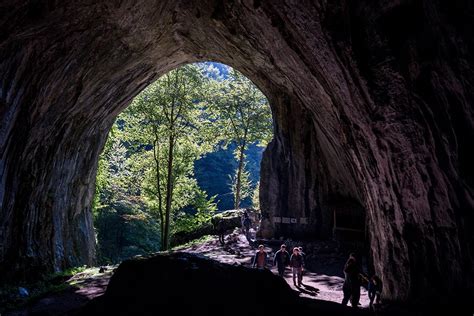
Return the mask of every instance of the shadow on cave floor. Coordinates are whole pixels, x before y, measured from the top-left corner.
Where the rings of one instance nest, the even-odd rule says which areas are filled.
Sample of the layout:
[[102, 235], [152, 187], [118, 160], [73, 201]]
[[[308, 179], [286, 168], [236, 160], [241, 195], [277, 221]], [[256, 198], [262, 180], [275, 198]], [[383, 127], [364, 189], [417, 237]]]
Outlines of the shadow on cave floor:
[[[105, 273], [97, 273], [93, 275], [80, 277], [80, 274], [75, 276], [81, 278], [76, 282], [71, 282], [71, 287], [59, 293], [51, 293], [33, 302], [26, 307], [10, 312], [0, 314], [3, 315], [75, 315], [89, 302], [95, 298], [101, 300], [114, 270], [110, 269]], [[343, 278], [337, 275], [324, 274], [319, 271], [310, 270], [305, 273], [302, 286], [298, 287], [293, 286], [291, 271], [287, 270], [285, 276], [286, 283], [303, 298], [301, 302], [310, 309], [316, 311], [321, 315], [339, 314], [350, 315], [366, 315], [371, 314], [368, 309], [368, 298], [365, 289], [361, 288], [361, 307], [358, 311], [351, 308], [343, 309], [340, 303], [342, 299], [342, 290]], [[236, 232], [227, 236], [225, 246], [220, 245], [217, 237], [212, 237], [210, 240], [181, 248], [175, 252], [197, 253], [228, 264], [250, 266], [255, 249], [249, 245], [244, 236]], [[377, 307], [377, 315], [389, 316], [394, 315], [431, 315], [424, 309], [415, 309], [409, 306], [393, 306], [389, 305]], [[343, 261], [339, 258], [329, 258], [329, 251], [319, 264], [324, 271], [342, 269]], [[269, 242], [266, 250], [272, 259], [274, 253], [277, 249], [276, 245], [281, 242]], [[342, 266], [324, 268], [323, 263]], [[276, 268], [269, 269], [275, 274], [277, 274]]]
[[65, 289], [56, 293], [48, 293], [41, 297], [34, 299], [22, 307], [11, 311], [7, 311], [0, 315], [16, 316], [33, 315], [62, 315], [81, 307], [93, 299], [104, 294], [110, 279], [113, 273], [112, 268], [102, 273], [98, 273], [99, 267], [96, 272], [91, 274], [79, 273], [66, 281], [66, 284], [71, 284]]
[[[297, 288], [293, 285], [291, 269], [287, 269], [284, 277], [290, 287], [299, 293], [300, 297], [322, 300], [338, 303], [342, 301], [343, 296], [342, 287], [344, 280], [342, 271], [346, 258], [329, 249], [331, 246], [325, 242], [321, 242], [320, 249], [322, 249], [319, 260], [313, 260], [308, 270], [304, 272], [303, 282], [303, 286]], [[254, 244], [250, 245], [244, 235], [237, 230], [225, 237], [225, 245], [221, 245], [216, 236], [206, 242], [179, 249], [179, 252], [197, 253], [227, 264], [240, 265], [250, 267], [253, 256], [256, 250]], [[268, 242], [264, 242], [266, 251], [269, 255], [269, 268], [274, 274], [278, 273], [276, 267], [271, 267], [274, 254], [279, 248], [281, 241], [272, 241]], [[365, 288], [361, 286], [360, 308], [368, 308], [369, 304], [368, 294]], [[287, 243], [288, 248], [291, 248], [291, 242]], [[311, 255], [307, 251], [306, 256]]]
[[[287, 269], [284, 277], [288, 285], [302, 297], [314, 302], [318, 307], [323, 306], [329, 311], [334, 308], [334, 303], [340, 304], [343, 296], [342, 291], [343, 280], [341, 271], [346, 258], [336, 257], [328, 251], [322, 251], [320, 260], [305, 272], [302, 287], [293, 286], [291, 270]], [[81, 307], [93, 299], [102, 295], [106, 289], [113, 271], [109, 269], [106, 273], [83, 276], [79, 282], [70, 282], [71, 286], [65, 290], [57, 293], [51, 293], [30, 303], [25, 307], [1, 315], [59, 315], [66, 314]], [[190, 246], [180, 247], [174, 252], [183, 252], [200, 254], [223, 263], [250, 267], [253, 256], [256, 250], [256, 243], [250, 244], [242, 233], [237, 230], [225, 237], [225, 245], [220, 244], [216, 235], [206, 241], [194, 244]], [[270, 266], [275, 252], [279, 249], [280, 241], [269, 241], [264, 243], [269, 254], [269, 268], [273, 273], [277, 274], [276, 268]], [[360, 308], [364, 309], [368, 307], [368, 297], [365, 289], [361, 288]], [[328, 245], [322, 245], [323, 249]]]

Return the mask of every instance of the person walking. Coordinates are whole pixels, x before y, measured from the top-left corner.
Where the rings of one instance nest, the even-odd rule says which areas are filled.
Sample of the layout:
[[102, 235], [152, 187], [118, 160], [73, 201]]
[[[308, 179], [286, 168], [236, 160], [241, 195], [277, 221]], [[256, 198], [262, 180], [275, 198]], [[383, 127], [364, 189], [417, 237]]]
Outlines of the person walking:
[[285, 268], [289, 265], [290, 261], [290, 256], [288, 252], [286, 250], [286, 245], [282, 244], [280, 248], [275, 254], [273, 262], [274, 263], [272, 264], [277, 266], [278, 272], [280, 277], [284, 277]]
[[242, 219], [242, 227], [245, 234], [247, 240], [250, 242], [250, 230], [252, 222], [247, 211], [244, 211]]
[[[307, 253], [303, 252], [303, 248], [304, 247], [300, 246], [297, 248], [299, 249], [299, 253], [302, 257], [303, 262], [303, 266], [307, 265], [306, 264], [306, 254]], [[305, 273], [304, 269], [302, 272], [301, 280], [301, 284]]]
[[265, 269], [266, 267], [266, 263], [268, 256], [267, 252], [264, 250], [264, 246], [263, 245], [259, 245], [258, 247], [258, 251], [255, 253], [252, 265], [252, 267], [259, 269]]
[[225, 244], [225, 235], [226, 231], [225, 224], [222, 218], [214, 217], [211, 220], [211, 222], [213, 226], [215, 234], [217, 234], [219, 239], [220, 244], [223, 245]]
[[304, 258], [302, 259], [305, 260], [306, 256], [306, 255], [303, 251], [303, 247], [301, 246], [299, 247], [298, 247], [300, 255]]
[[381, 279], [378, 276], [374, 275], [368, 280], [368, 294], [370, 302], [369, 304], [369, 308], [373, 308], [374, 299], [376, 301], [376, 305], [380, 303], [380, 296], [383, 288]]
[[[292, 268], [293, 278], [293, 282], [295, 286], [301, 286], [302, 282], [302, 276], [304, 268], [304, 263], [303, 258], [299, 252], [299, 248], [294, 246], [293, 251], [293, 252], [290, 258], [290, 265]], [[296, 280], [298, 280], [298, 283], [296, 283]]]
[[358, 307], [360, 296], [360, 284], [361, 286], [360, 277], [360, 267], [358, 262], [354, 253], [351, 253], [345, 265], [343, 270], [345, 278], [343, 286], [343, 292], [344, 296], [342, 302], [343, 305], [347, 305], [350, 298], [351, 304], [354, 308]]

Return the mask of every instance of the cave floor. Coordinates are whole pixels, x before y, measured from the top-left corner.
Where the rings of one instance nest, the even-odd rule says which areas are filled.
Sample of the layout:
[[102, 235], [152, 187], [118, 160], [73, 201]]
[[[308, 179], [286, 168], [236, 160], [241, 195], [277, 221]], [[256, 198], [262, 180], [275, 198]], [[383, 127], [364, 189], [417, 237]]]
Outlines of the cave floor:
[[[56, 293], [52, 293], [32, 302], [25, 307], [5, 313], [4, 315], [27, 315], [41, 313], [49, 315], [61, 315], [79, 308], [92, 299], [101, 295], [105, 292], [113, 270], [109, 269], [104, 273], [98, 273], [98, 267], [95, 272], [89, 275], [81, 274], [74, 276], [77, 280], [67, 280], [72, 286], [63, 291]], [[338, 257], [333, 253], [312, 264], [312, 268], [304, 271], [303, 283], [301, 287], [294, 286], [290, 269], [286, 269], [285, 279], [291, 288], [296, 291], [303, 297], [340, 303], [343, 296], [342, 292], [343, 278], [341, 272], [345, 261], [344, 257]], [[246, 266], [250, 267], [253, 256], [256, 250], [256, 246], [254, 242], [249, 243], [243, 234], [236, 231], [226, 236], [224, 245], [220, 244], [217, 236], [213, 236], [205, 241], [177, 248], [173, 251], [195, 253], [200, 254], [224, 263]], [[278, 249], [279, 242], [275, 241], [266, 243], [265, 249], [269, 255], [269, 262], [273, 259], [273, 255]], [[369, 301], [366, 289], [361, 286], [361, 295], [359, 307], [363, 309], [368, 308]], [[269, 267], [272, 272], [277, 274], [276, 267]]]
[[[301, 287], [297, 287], [293, 285], [291, 269], [287, 268], [284, 277], [290, 287], [297, 292], [303, 297], [340, 303], [343, 297], [342, 287], [344, 280], [342, 275], [342, 271], [346, 258], [342, 257], [335, 253], [331, 253], [329, 256], [325, 256], [316, 263], [312, 262], [312, 268], [305, 271], [303, 278], [303, 283]], [[256, 250], [256, 246], [253, 242], [249, 243], [244, 235], [236, 231], [226, 236], [225, 241], [225, 245], [221, 245], [217, 237], [214, 237], [206, 242], [179, 249], [179, 251], [193, 253], [197, 253], [224, 263], [242, 265], [250, 267], [253, 256]], [[369, 300], [367, 290], [361, 286], [360, 308], [368, 308], [369, 304]], [[269, 246], [266, 244], [265, 250], [269, 255], [269, 264], [273, 259], [273, 255], [279, 248], [279, 242], [271, 242], [276, 246]], [[276, 267], [269, 267], [274, 274], [278, 274]]]
[[94, 298], [104, 294], [110, 279], [113, 273], [113, 267], [109, 267], [104, 273], [99, 273], [99, 268], [92, 268], [88, 269], [84, 272], [78, 273], [66, 281], [68, 285], [66, 289], [55, 293], [50, 293], [33, 300], [29, 303], [22, 307], [12, 311], [8, 311], [1, 315], [15, 316], [34, 315], [63, 315], [75, 310], [83, 306]]

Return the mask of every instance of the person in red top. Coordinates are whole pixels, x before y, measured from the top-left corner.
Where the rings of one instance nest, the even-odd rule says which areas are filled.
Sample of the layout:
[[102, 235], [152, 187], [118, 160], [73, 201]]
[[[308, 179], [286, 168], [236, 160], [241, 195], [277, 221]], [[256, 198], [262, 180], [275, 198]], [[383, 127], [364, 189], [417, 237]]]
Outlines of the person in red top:
[[266, 251], [265, 252], [264, 247], [263, 245], [259, 245], [258, 248], [258, 250], [255, 255], [254, 258], [252, 266], [257, 268], [260, 269], [265, 269], [268, 255]]

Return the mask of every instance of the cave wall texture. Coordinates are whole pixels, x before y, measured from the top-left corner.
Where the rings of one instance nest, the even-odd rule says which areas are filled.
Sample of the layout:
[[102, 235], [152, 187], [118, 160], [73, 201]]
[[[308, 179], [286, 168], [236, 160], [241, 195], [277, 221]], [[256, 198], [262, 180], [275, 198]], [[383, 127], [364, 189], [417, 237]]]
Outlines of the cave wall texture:
[[21, 278], [78, 264], [93, 264], [95, 255], [91, 210], [97, 159], [115, 117], [141, 89], [164, 73], [184, 63], [209, 60], [225, 63], [241, 71], [258, 85], [270, 100], [275, 122], [275, 138], [265, 152], [262, 163], [261, 208], [271, 216], [309, 217], [309, 225], [284, 230], [269, 228], [272, 234], [328, 236], [331, 223], [329, 199], [335, 196], [356, 200], [366, 209], [375, 271], [383, 277], [385, 297], [394, 300], [422, 299], [443, 291], [459, 290], [473, 284], [474, 158], [471, 149], [474, 137], [473, 4], [467, 0], [306, 1], [295, 0], [185, 1], [124, 0], [120, 1], [17, 1], [1, 0], [0, 8], [0, 274], [12, 278]]

